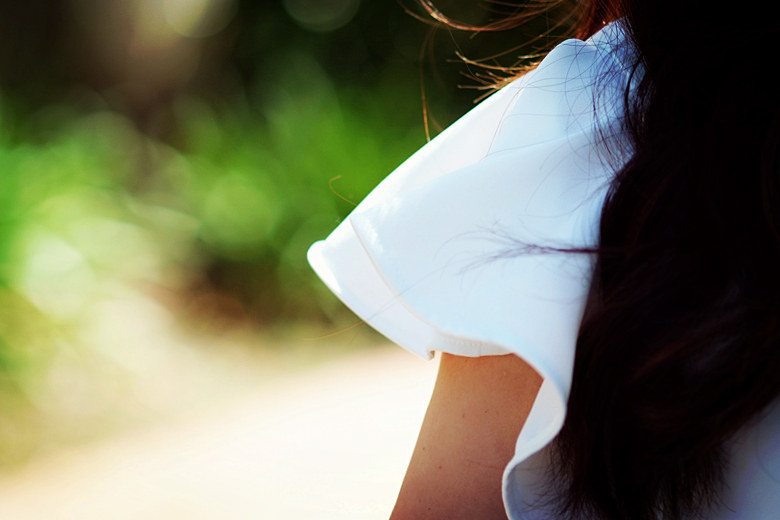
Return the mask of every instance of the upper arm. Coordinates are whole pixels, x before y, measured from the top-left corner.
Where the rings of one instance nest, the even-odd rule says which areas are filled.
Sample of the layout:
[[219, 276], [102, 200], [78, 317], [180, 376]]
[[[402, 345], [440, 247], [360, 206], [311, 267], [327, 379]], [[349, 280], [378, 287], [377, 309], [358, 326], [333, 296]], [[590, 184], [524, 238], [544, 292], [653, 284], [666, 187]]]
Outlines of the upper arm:
[[434, 389], [391, 519], [398, 520], [505, 518], [501, 489], [502, 472], [513, 455], [518, 435], [529, 413], [542, 381], [541, 377], [524, 361], [514, 354], [476, 357], [466, 357], [442, 353]]

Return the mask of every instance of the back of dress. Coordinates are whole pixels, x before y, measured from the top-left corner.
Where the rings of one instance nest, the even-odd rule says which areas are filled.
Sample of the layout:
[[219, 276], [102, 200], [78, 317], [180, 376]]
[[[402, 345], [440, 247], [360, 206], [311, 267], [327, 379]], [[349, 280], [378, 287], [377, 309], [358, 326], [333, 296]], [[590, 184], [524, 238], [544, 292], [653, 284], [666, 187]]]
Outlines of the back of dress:
[[[396, 343], [425, 359], [432, 359], [434, 350], [465, 356], [516, 354], [545, 379], [503, 474], [502, 491], [508, 518], [551, 518], [542, 508], [544, 468], [549, 444], [563, 424], [571, 381], [576, 341], [594, 266], [594, 255], [548, 253], [538, 246], [585, 247], [597, 245], [600, 211], [615, 171], [622, 166], [618, 150], [627, 158], [630, 150], [623, 133], [623, 94], [630, 77], [632, 53], [619, 21], [610, 23], [586, 41], [571, 39], [556, 46], [537, 68], [493, 94], [419, 150], [383, 180], [326, 239], [313, 243], [308, 252], [309, 264], [332, 291], [363, 320]], [[719, 520], [772, 518], [780, 507], [780, 407], [774, 407], [760, 422], [747, 428], [734, 442], [724, 506], [706, 517]]]

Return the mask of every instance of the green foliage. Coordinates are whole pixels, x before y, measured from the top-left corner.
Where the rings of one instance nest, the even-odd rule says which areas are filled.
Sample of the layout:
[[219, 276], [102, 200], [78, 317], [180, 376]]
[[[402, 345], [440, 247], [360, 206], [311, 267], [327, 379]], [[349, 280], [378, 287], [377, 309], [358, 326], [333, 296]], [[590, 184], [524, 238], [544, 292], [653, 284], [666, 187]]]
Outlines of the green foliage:
[[322, 294], [305, 260], [306, 247], [314, 241], [324, 237], [380, 179], [423, 142], [422, 131], [411, 121], [387, 121], [387, 109], [396, 93], [396, 86], [364, 96], [354, 88], [336, 88], [316, 63], [305, 55], [288, 55], [284, 74], [254, 102], [258, 108], [242, 107], [217, 112], [203, 103], [192, 99], [180, 102], [177, 110], [184, 133], [185, 150], [177, 157], [178, 171], [169, 172], [178, 207], [192, 214], [199, 223], [197, 241], [207, 264], [221, 266], [209, 280], [220, 289], [236, 293], [256, 318], [264, 322], [270, 319], [312, 317], [322, 313], [318, 309], [333, 305], [311, 297], [312, 292]]
[[134, 195], [129, 188], [146, 153], [160, 147], [137, 132], [124, 117], [106, 110], [87, 114], [68, 112], [66, 117], [34, 119], [25, 122], [4, 120], [5, 138], [0, 147], [0, 301], [3, 311], [0, 321], [0, 380], [5, 387], [24, 391], [23, 384], [43, 371], [54, 353], [64, 347], [80, 349], [77, 328], [93, 314], [96, 304], [124, 287], [139, 283], [166, 283], [171, 265], [187, 248], [193, 226], [181, 226], [181, 219], [161, 218], [157, 206]]
[[5, 313], [0, 332], [0, 365], [12, 371], [35, 350], [22, 347], [40, 343], [34, 332], [76, 321], [108, 286], [130, 279], [152, 281], [180, 293], [184, 304], [200, 291], [227, 295], [256, 323], [344, 316], [345, 310], [315, 277], [305, 259], [307, 246], [326, 236], [369, 190], [424, 141], [415, 105], [406, 112], [387, 110], [415, 92], [414, 82], [395, 82], [369, 92], [356, 86], [338, 87], [308, 55], [293, 52], [283, 58], [287, 66], [274, 84], [259, 90], [245, 102], [218, 108], [194, 96], [178, 98], [174, 107], [179, 147], [140, 134], [125, 116], [104, 110], [86, 113], [55, 106], [20, 126], [19, 121], [3, 121], [4, 140], [0, 145], [0, 287], [19, 310]]

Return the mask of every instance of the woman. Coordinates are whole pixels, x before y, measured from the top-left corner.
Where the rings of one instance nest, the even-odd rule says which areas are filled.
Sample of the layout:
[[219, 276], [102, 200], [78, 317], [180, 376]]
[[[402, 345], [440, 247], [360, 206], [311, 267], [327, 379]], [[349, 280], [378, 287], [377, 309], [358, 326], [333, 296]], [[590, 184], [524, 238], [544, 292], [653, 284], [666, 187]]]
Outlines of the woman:
[[309, 262], [331, 289], [362, 318], [398, 344], [428, 359], [441, 350], [438, 379], [391, 519], [584, 518], [627, 519], [774, 519], [780, 510], [780, 270], [780, 101], [773, 78], [780, 26], [769, 7], [754, 4], [746, 17], [696, 1], [591, 0], [580, 3], [571, 38], [557, 45], [533, 71], [511, 81], [435, 138], [380, 183], [327, 238], [310, 247]]

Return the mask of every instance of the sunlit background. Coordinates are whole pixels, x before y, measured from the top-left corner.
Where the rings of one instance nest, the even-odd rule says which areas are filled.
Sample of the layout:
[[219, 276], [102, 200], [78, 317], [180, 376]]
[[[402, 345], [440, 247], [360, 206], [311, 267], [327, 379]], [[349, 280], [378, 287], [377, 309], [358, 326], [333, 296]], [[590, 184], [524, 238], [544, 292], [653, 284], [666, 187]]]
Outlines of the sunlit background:
[[[436, 368], [387, 343], [351, 314], [316, 278], [305, 260], [307, 245], [325, 236], [378, 181], [427, 140], [422, 113], [425, 96], [432, 136], [470, 108], [480, 95], [480, 72], [455, 59], [458, 49], [473, 58], [487, 58], [526, 39], [517, 35], [471, 37], [431, 28], [407, 12], [422, 13], [413, 1], [377, 0], [4, 0], [0, 2], [0, 474], [0, 518], [379, 518], [388, 514], [415, 439]], [[502, 6], [452, 1], [439, 3], [471, 22], [485, 22]], [[504, 57], [511, 64], [523, 51], [516, 49]]]

